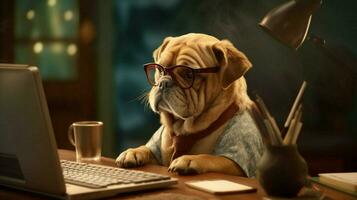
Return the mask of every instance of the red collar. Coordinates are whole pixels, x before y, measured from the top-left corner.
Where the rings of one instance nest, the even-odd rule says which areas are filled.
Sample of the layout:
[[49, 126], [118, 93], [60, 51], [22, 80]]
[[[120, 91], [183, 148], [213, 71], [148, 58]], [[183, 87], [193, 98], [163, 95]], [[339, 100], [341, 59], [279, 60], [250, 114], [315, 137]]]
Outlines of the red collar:
[[219, 128], [220, 127], [226, 122], [234, 116], [239, 109], [239, 107], [234, 103], [233, 103], [221, 114], [219, 118], [210, 125], [207, 129], [200, 131], [199, 132], [187, 135], [182, 135], [178, 136], [173, 133], [171, 133], [171, 135], [173, 142], [174, 151], [172, 155], [171, 160], [172, 161], [176, 158], [187, 153], [197, 141], [209, 135]]

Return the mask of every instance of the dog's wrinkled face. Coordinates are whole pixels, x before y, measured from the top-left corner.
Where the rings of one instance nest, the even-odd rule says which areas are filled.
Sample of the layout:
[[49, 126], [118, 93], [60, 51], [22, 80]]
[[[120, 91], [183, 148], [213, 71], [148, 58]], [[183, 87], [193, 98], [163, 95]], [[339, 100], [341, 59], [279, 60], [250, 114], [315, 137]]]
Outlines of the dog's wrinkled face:
[[[198, 73], [194, 74], [194, 82], [191, 88], [183, 89], [177, 83], [170, 75], [156, 72], [155, 76], [157, 85], [153, 86], [149, 94], [149, 102], [153, 111], [159, 113], [164, 111], [169, 113], [176, 117], [184, 120], [193, 116], [200, 115], [207, 105], [210, 105], [223, 89], [229, 87], [232, 82], [244, 74], [250, 66], [249, 62], [243, 54], [237, 50], [227, 41], [221, 41], [211, 36], [200, 34], [189, 34], [178, 37], [170, 37], [166, 38], [161, 46], [155, 50], [154, 55], [155, 63], [159, 64], [165, 68], [169, 68], [178, 65], [182, 65], [197, 69], [220, 66], [219, 72], [215, 73]], [[229, 63], [235, 58], [237, 62], [234, 71]], [[238, 51], [240, 58], [236, 57]], [[229, 50], [228, 46], [232, 49]]]

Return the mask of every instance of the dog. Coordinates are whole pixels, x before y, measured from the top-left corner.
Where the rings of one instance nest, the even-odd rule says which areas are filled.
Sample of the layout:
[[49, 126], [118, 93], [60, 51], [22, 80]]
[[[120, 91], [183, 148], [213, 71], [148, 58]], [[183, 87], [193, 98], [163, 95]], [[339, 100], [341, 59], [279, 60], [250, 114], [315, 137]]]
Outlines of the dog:
[[182, 175], [214, 172], [251, 177], [255, 176], [256, 166], [263, 152], [263, 141], [258, 127], [251, 113], [254, 103], [247, 94], [247, 85], [243, 75], [253, 66], [246, 56], [227, 40], [221, 40], [209, 35], [197, 33], [190, 33], [176, 37], [166, 37], [163, 42], [153, 53], [154, 63], [145, 65], [146, 74], [152, 87], [148, 95], [148, 101], [152, 110], [160, 115], [160, 121], [162, 125], [154, 134], [147, 144], [136, 148], [130, 148], [120, 154], [116, 160], [117, 166], [126, 168], [141, 166], [147, 164], [157, 164], [168, 166], [168, 171]]

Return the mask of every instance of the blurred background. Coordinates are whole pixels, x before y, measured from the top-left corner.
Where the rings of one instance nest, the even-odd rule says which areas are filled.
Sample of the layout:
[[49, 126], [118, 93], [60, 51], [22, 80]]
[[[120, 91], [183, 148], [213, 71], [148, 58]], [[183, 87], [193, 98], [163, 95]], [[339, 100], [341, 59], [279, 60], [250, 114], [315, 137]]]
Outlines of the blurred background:
[[166, 36], [177, 36], [191, 32], [199, 32], [213, 35], [220, 39], [227, 39], [234, 43], [236, 47], [245, 53], [253, 64], [253, 68], [246, 74], [249, 94], [256, 92], [261, 96], [278, 122], [282, 126], [301, 84], [303, 80], [307, 80], [308, 84], [303, 101], [304, 105], [303, 116], [304, 127], [298, 142], [300, 151], [308, 163], [312, 175], [321, 172], [344, 171], [357, 171], [357, 68], [356, 64], [357, 44], [357, 1], [351, 0], [338, 1], [332, 0], [324, 0], [322, 6], [313, 16], [309, 33], [325, 39], [327, 52], [307, 40], [297, 52], [285, 46], [266, 34], [258, 25], [260, 21], [269, 10], [287, 1], [282, 0], [103, 0], [1, 0], [0, 5], [0, 62], [29, 64], [38, 66], [41, 72], [57, 141], [58, 148], [74, 149], [67, 140], [67, 128], [73, 121], [88, 120], [102, 120], [105, 125], [103, 155], [114, 157], [127, 148], [144, 144], [159, 126], [159, 118], [141, 101], [141, 97], [149, 91], [150, 87], [146, 80], [143, 69], [143, 63], [152, 62], [152, 53]]

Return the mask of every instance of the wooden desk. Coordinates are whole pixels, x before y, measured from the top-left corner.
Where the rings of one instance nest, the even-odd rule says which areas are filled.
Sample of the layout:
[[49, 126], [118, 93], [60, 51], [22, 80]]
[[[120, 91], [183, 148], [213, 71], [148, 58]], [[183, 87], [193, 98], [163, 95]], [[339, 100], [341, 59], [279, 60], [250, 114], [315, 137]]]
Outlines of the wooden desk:
[[[180, 176], [167, 172], [167, 167], [152, 165], [141, 167], [135, 169], [169, 175], [179, 179], [179, 184], [169, 188], [152, 190], [148, 191], [128, 193], [109, 198], [107, 199], [134, 200], [139, 197], [157, 197], [162, 194], [173, 195], [177, 194], [188, 195], [204, 200], [226, 200], [230, 199], [251, 200], [261, 200], [265, 194], [264, 192], [255, 179], [233, 176], [215, 173], [209, 173], [191, 176]], [[183, 183], [186, 181], [199, 180], [201, 179], [205, 180], [212, 179], [224, 179], [251, 186], [257, 187], [258, 191], [254, 193], [233, 194], [219, 195], [214, 195], [189, 188]], [[42, 200], [49, 199], [49, 197], [44, 196], [2, 187], [0, 187], [0, 200], [16, 200], [21, 199], [32, 200]], [[340, 192], [320, 186], [316, 186], [320, 188], [319, 189], [324, 191], [328, 199], [343, 200], [357, 199], [356, 198]], [[75, 155], [73, 151], [63, 150], [59, 150], [60, 159], [75, 160]], [[114, 160], [109, 158], [102, 158], [100, 164], [111, 166], [115, 166]]]

